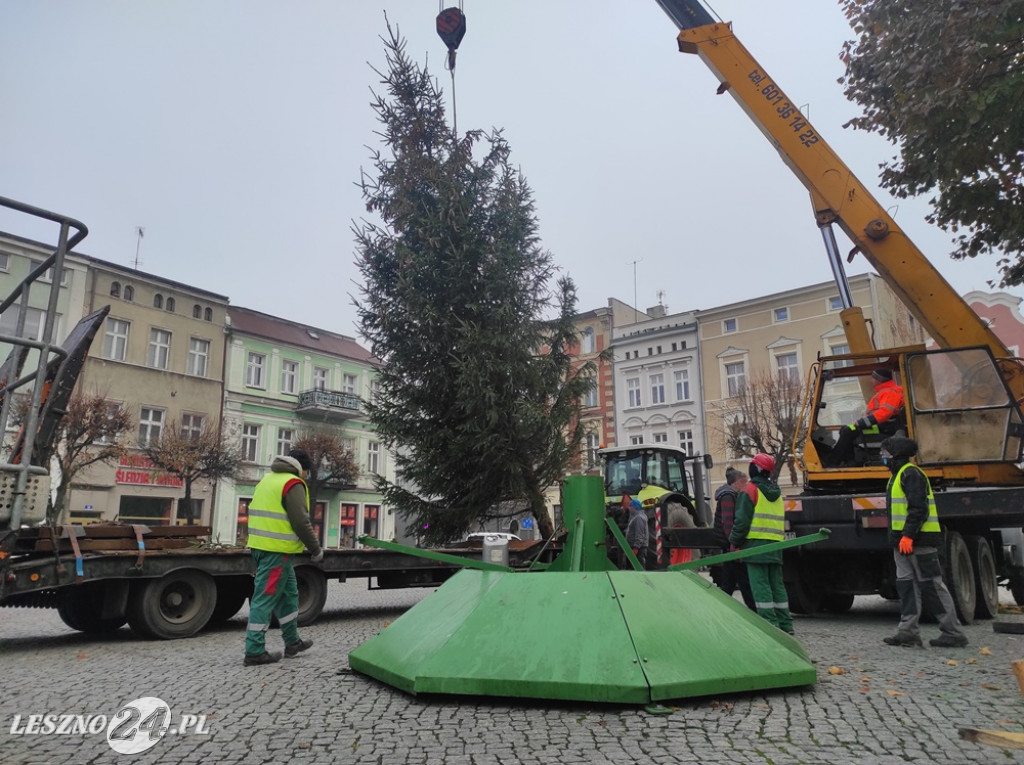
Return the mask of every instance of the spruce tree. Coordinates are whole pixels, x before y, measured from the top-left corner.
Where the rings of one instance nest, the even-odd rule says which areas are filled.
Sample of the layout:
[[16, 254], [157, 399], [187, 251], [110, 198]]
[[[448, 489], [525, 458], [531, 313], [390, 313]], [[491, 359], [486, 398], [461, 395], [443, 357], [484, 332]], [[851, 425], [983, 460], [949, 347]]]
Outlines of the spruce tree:
[[375, 174], [363, 173], [361, 185], [368, 212], [379, 219], [359, 221], [354, 228], [363, 283], [358, 309], [360, 330], [381, 362], [378, 390], [366, 408], [379, 437], [396, 455], [397, 482], [377, 481], [386, 502], [414, 524], [422, 541], [433, 545], [461, 536], [471, 524], [510, 513], [501, 507], [529, 508], [545, 537], [553, 531], [543, 492], [562, 477], [580, 442], [579, 407], [592, 367], [572, 371], [573, 322], [576, 300], [574, 282], [558, 273], [550, 253], [542, 249], [531, 191], [521, 173], [509, 163], [510, 148], [499, 129], [455, 135], [447, 123], [443, 95], [425, 66], [416, 65], [406, 53], [404, 40], [391, 27], [385, 43], [388, 71], [379, 72], [384, 91], [372, 100], [384, 147], [372, 153]]

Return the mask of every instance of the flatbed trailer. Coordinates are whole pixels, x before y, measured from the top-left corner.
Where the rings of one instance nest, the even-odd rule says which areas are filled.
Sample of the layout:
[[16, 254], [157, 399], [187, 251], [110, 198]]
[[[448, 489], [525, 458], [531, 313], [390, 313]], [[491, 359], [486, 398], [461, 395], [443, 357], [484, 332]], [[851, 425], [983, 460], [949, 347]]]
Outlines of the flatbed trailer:
[[[90, 633], [112, 632], [128, 624], [135, 633], [149, 638], [172, 639], [192, 636], [208, 625], [220, 623], [236, 615], [252, 592], [254, 567], [248, 548], [210, 546], [205, 538], [209, 527], [141, 527], [97, 524], [88, 526], [20, 529], [0, 538], [0, 607], [54, 608], [68, 627]], [[366, 577], [368, 585], [383, 589], [437, 586], [461, 568], [454, 562], [377, 549], [325, 549], [323, 561], [313, 564], [306, 553], [294, 556], [299, 589], [299, 624], [311, 624], [323, 610], [329, 582]], [[526, 566], [542, 547], [541, 543], [513, 542], [510, 546], [510, 565]], [[459, 557], [480, 558], [481, 547], [469, 545], [430, 552]]]

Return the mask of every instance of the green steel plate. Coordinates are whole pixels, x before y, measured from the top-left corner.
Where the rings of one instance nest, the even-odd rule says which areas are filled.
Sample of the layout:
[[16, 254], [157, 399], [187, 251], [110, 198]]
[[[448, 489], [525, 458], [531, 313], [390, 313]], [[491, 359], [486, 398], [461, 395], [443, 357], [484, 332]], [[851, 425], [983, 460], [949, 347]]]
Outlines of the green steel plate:
[[411, 693], [441, 693], [646, 704], [650, 691], [606, 572], [540, 573], [504, 573], [464, 570], [453, 576], [436, 591], [349, 655], [350, 667]]
[[691, 572], [635, 572], [617, 571], [608, 573], [621, 604], [624, 616], [650, 687], [651, 701], [814, 684], [817, 672], [797, 640], [778, 629], [698, 575]]

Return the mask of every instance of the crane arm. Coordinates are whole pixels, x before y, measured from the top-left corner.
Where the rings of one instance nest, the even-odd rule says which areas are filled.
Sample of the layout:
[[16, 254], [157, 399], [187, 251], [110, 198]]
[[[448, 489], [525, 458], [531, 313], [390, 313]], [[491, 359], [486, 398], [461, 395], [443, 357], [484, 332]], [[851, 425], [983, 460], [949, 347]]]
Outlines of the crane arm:
[[[699, 0], [656, 0], [679, 28], [678, 42], [681, 52], [696, 53], [721, 81], [719, 92], [728, 91], [781, 155], [783, 161], [809, 191], [817, 223], [823, 230], [836, 222], [882, 278], [889, 285], [941, 348], [987, 345], [996, 357], [1011, 357], [1009, 350], [941, 275], [825, 141], [773, 78], [766, 72], [734, 35], [729, 24], [715, 21]], [[1017, 396], [1022, 395], [1021, 385], [1015, 385]]]

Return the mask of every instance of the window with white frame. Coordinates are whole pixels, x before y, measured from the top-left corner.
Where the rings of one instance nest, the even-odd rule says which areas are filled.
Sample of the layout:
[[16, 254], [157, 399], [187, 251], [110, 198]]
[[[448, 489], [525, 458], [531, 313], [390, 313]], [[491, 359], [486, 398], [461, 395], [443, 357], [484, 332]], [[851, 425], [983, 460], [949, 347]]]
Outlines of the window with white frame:
[[378, 396], [380, 392], [380, 381], [377, 377], [370, 380], [370, 392], [371, 400], [375, 400]]
[[202, 415], [194, 414], [183, 414], [181, 418], [181, 437], [187, 440], [195, 441], [199, 441], [203, 429], [204, 419]]
[[292, 448], [295, 436], [295, 431], [291, 428], [279, 428], [277, 436], [276, 455], [285, 457]]
[[653, 434], [653, 443], [658, 444], [668, 443], [668, 434], [665, 432], [657, 432]]
[[586, 468], [591, 468], [598, 464], [599, 460], [598, 451], [600, 447], [600, 439], [598, 434], [593, 432], [588, 432], [585, 436], [585, 451], [584, 460]]
[[[837, 342], [828, 342], [828, 351], [829, 355], [843, 355], [851, 353], [847, 342], [844, 340]], [[854, 365], [854, 361], [850, 360], [846, 360], [838, 362], [834, 362], [830, 365], [834, 368], [840, 368]]]
[[105, 330], [103, 346], [103, 357], [111, 360], [124, 361], [126, 357], [126, 352], [129, 330], [129, 321], [107, 317], [105, 324]]
[[313, 384], [315, 390], [324, 391], [328, 389], [329, 379], [329, 370], [322, 367], [314, 367], [313, 374]]
[[592, 408], [598, 406], [598, 385], [596, 377], [591, 377], [588, 381], [588, 387], [583, 397], [583, 408]]
[[639, 378], [627, 378], [628, 404], [629, 407], [638, 407], [642, 406], [642, 398]]
[[832, 296], [828, 298], [828, 312], [837, 312], [842, 310], [843, 306], [841, 298], [838, 296]]
[[265, 388], [265, 378], [266, 358], [265, 354], [253, 352], [249, 352], [247, 357], [246, 376], [246, 385], [250, 387], [261, 388]]
[[368, 442], [367, 463], [367, 472], [376, 476], [380, 471], [380, 443], [375, 441]]
[[241, 447], [243, 460], [250, 462], [258, 462], [259, 448], [260, 426], [255, 424], [247, 423], [242, 426]]
[[340, 439], [341, 447], [347, 452], [354, 457], [356, 453], [356, 442], [355, 438], [349, 437], [344, 437]]
[[661, 404], [665, 403], [664, 375], [659, 373], [650, 375], [651, 395], [651, 404]]
[[724, 366], [725, 370], [727, 392], [729, 397], [735, 397], [741, 395], [745, 389], [746, 385], [746, 376], [745, 361], [726, 362]]
[[[733, 414], [723, 417], [726, 428], [727, 436], [726, 458], [730, 460], [737, 460], [747, 456], [751, 456], [755, 453], [756, 445], [752, 438], [748, 435], [745, 420], [742, 414]], [[728, 446], [731, 441], [732, 447]]]
[[353, 394], [357, 393], [357, 376], [346, 372], [342, 378], [342, 392]]
[[690, 400], [690, 392], [688, 374], [688, 370], [676, 370], [674, 373], [674, 384], [676, 401], [686, 401]]
[[138, 437], [138, 446], [143, 447], [158, 444], [160, 440], [166, 412], [162, 409], [150, 407], [141, 407], [140, 414]]
[[595, 351], [595, 334], [593, 328], [588, 327], [583, 332], [581, 336], [581, 354], [593, 354]]
[[9, 269], [9, 257], [8, 253], [0, 253], [0, 271], [7, 272]]
[[736, 318], [728, 318], [723, 320], [722, 326], [723, 328], [723, 333], [735, 333], [738, 329], [738, 322]]
[[800, 378], [800, 370], [798, 364], [798, 357], [796, 352], [788, 352], [790, 353], [777, 354], [775, 357], [778, 374], [780, 381], [786, 382], [794, 384], [798, 383]]
[[788, 307], [777, 307], [773, 309], [773, 322], [776, 323], [785, 322], [789, 320], [789, 312]]
[[678, 446], [689, 455], [694, 455], [694, 446], [693, 431], [688, 429], [686, 430], [677, 430]]
[[298, 376], [298, 363], [294, 361], [286, 359], [282, 360], [281, 383], [281, 392], [292, 394], [296, 393]]
[[210, 347], [210, 341], [194, 337], [190, 338], [187, 365], [187, 374], [200, 377], [206, 377], [209, 359]]
[[171, 337], [171, 333], [165, 330], [151, 328], [147, 359], [147, 365], [154, 368], [161, 369], [167, 369], [168, 365]]
[[[38, 279], [42, 282], [52, 282], [54, 274], [54, 267], [52, 266]], [[69, 271], [65, 266], [61, 272], [60, 284], [63, 286], [67, 285], [69, 277]], [[32, 261], [31, 267], [33, 270], [41, 265], [42, 261]]]
[[0, 317], [0, 333], [17, 336], [32, 340], [41, 341], [44, 327], [44, 311], [37, 308], [29, 307], [26, 312], [23, 330], [19, 335], [17, 331], [17, 320], [20, 309], [20, 303], [15, 303], [6, 310]]
[[[108, 401], [105, 405], [105, 418], [108, 422], [113, 421], [118, 414], [122, 405], [118, 402]], [[114, 435], [105, 429], [98, 434], [94, 441], [97, 444], [109, 444], [113, 443], [111, 436]]]
[[630, 438], [630, 445], [642, 445], [644, 442], [643, 435], [631, 435]]

